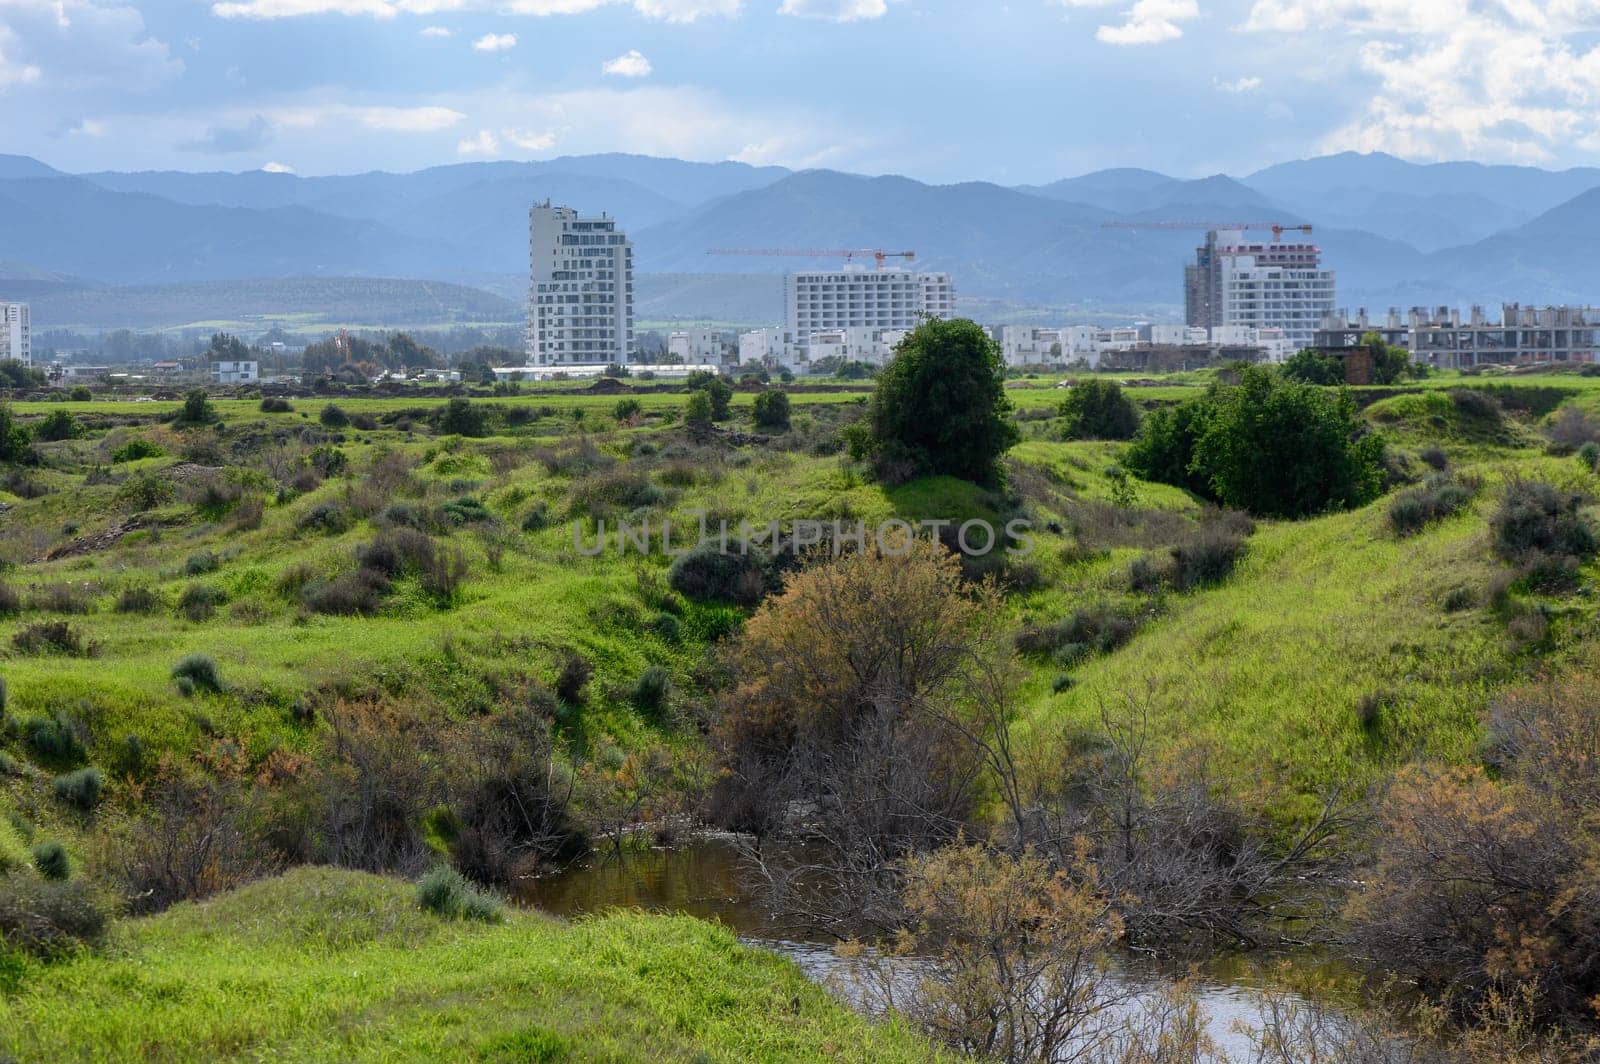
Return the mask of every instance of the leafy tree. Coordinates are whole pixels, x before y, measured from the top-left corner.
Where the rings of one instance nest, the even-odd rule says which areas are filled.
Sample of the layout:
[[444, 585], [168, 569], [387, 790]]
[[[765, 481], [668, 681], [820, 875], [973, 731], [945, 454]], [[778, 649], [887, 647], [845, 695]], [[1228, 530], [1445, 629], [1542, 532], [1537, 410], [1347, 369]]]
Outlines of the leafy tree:
[[332, 429], [341, 429], [349, 426], [349, 417], [340, 407], [333, 403], [327, 403], [319, 414], [319, 422], [325, 427]]
[[775, 390], [759, 393], [754, 399], [754, 422], [757, 427], [786, 431], [790, 425], [790, 399], [786, 392]]
[[30, 444], [30, 433], [13, 416], [8, 405], [0, 404], [0, 463], [30, 464], [37, 458]]
[[69, 397], [73, 402], [88, 402], [93, 400], [93, 394], [87, 385], [80, 384], [75, 386], [70, 390]]
[[1343, 384], [1345, 380], [1344, 369], [1341, 360], [1307, 348], [1300, 351], [1283, 363], [1282, 373], [1291, 379], [1309, 384], [1328, 386]]
[[239, 361], [248, 360], [250, 355], [249, 348], [236, 336], [223, 332], [217, 332], [211, 339], [208, 349], [208, 356], [211, 360], [226, 361]]
[[1266, 368], [1254, 367], [1245, 372], [1238, 387], [1225, 389], [1218, 395], [1194, 448], [1192, 467], [1205, 476], [1215, 497], [1224, 505], [1262, 515], [1295, 518], [1359, 505], [1376, 496], [1381, 488], [1383, 442], [1380, 436], [1366, 434], [1349, 394], [1331, 394], [1313, 386], [1286, 380]]
[[1139, 419], [1137, 411], [1118, 383], [1111, 380], [1091, 378], [1078, 381], [1059, 406], [1059, 413], [1067, 422], [1067, 432], [1072, 438], [1083, 439], [1122, 440], [1133, 438], [1138, 429]]
[[1414, 362], [1406, 348], [1387, 345], [1377, 331], [1370, 331], [1362, 336], [1362, 342], [1374, 353], [1373, 366], [1373, 383], [1384, 385], [1393, 384], [1411, 377], [1426, 376], [1427, 366]]
[[216, 419], [215, 411], [204, 390], [194, 389], [186, 393], [183, 406], [179, 412], [178, 422], [195, 425], [213, 423]]
[[16, 359], [0, 360], [0, 387], [14, 389], [43, 388], [46, 384], [46, 378], [43, 371], [26, 367]]
[[687, 383], [691, 392], [703, 391], [707, 394], [712, 410], [712, 420], [719, 421], [727, 420], [731, 415], [731, 401], [733, 393], [731, 386], [718, 375], [708, 371], [696, 371], [687, 377]]
[[48, 414], [35, 430], [37, 438], [48, 441], [58, 441], [76, 438], [82, 434], [82, 427], [70, 413], [57, 409]]
[[630, 422], [642, 413], [642, 405], [637, 398], [622, 398], [614, 405], [613, 416], [619, 422]]
[[915, 473], [947, 474], [986, 485], [1001, 480], [999, 459], [1021, 436], [1010, 417], [1011, 405], [1004, 393], [1004, 368], [1000, 348], [979, 325], [969, 320], [928, 320], [904, 337], [893, 360], [880, 373], [870, 408], [870, 448], [881, 470], [894, 468]]
[[440, 420], [440, 431], [445, 434], [472, 437], [480, 437], [485, 435], [485, 418], [481, 408], [473, 405], [468, 399], [459, 397], [450, 399]]
[[698, 390], [691, 393], [685, 406], [684, 415], [685, 422], [692, 426], [704, 428], [709, 426], [715, 417], [711, 395], [705, 390]]
[[1124, 455], [1123, 465], [1146, 480], [1170, 484], [1203, 496], [1210, 496], [1210, 485], [1205, 475], [1195, 469], [1193, 464], [1195, 447], [1211, 415], [1214, 394], [1187, 401], [1177, 406], [1157, 409], [1145, 417], [1139, 434]]

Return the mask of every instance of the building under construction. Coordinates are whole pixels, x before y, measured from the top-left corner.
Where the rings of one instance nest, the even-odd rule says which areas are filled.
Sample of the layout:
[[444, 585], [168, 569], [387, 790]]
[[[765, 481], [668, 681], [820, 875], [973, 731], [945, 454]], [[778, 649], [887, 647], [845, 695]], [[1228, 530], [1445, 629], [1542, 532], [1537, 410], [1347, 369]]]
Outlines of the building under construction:
[[1343, 311], [1329, 314], [1317, 331], [1314, 345], [1327, 350], [1359, 346], [1365, 333], [1376, 332], [1386, 344], [1411, 350], [1413, 359], [1446, 369], [1459, 369], [1482, 365], [1505, 365], [1557, 362], [1594, 362], [1600, 359], [1600, 309], [1582, 306], [1525, 307], [1517, 303], [1505, 303], [1498, 322], [1489, 322], [1482, 308], [1474, 306], [1464, 322], [1459, 311], [1448, 307], [1412, 308], [1404, 318], [1392, 308], [1382, 320], [1370, 319], [1363, 308], [1354, 318]]
[[1227, 326], [1280, 330], [1295, 348], [1311, 345], [1320, 322], [1333, 310], [1335, 299], [1335, 272], [1320, 265], [1321, 248], [1308, 242], [1281, 239], [1285, 227], [1309, 231], [1309, 227], [1262, 226], [1273, 230], [1272, 240], [1250, 237], [1244, 228], [1219, 228], [1208, 231], [1204, 245], [1196, 249], [1196, 262], [1185, 267], [1184, 284], [1187, 325], [1211, 329]]

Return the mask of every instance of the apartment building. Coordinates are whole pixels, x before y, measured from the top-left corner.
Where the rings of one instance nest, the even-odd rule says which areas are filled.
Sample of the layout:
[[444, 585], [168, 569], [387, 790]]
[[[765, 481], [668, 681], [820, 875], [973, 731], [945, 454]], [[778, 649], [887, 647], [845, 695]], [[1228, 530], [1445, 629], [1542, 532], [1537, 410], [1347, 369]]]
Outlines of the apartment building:
[[230, 360], [232, 361], [211, 361], [210, 368], [212, 383], [220, 385], [257, 382], [260, 378], [258, 361], [252, 361]]
[[32, 366], [30, 311], [29, 305], [25, 303], [0, 301], [0, 361], [15, 360], [28, 367]]
[[925, 317], [948, 319], [955, 316], [955, 290], [950, 274], [921, 272], [892, 267], [872, 268], [851, 265], [839, 270], [791, 273], [785, 279], [786, 329], [802, 344], [808, 342], [813, 332], [825, 330], [858, 329], [910, 331]]
[[1364, 308], [1352, 317], [1344, 311], [1329, 313], [1316, 333], [1315, 346], [1332, 349], [1358, 346], [1367, 333], [1376, 331], [1386, 344], [1410, 350], [1413, 358], [1441, 368], [1460, 369], [1489, 364], [1504, 365], [1549, 362], [1600, 362], [1600, 309], [1584, 306], [1523, 306], [1518, 303], [1504, 303], [1497, 323], [1489, 320], [1482, 307], [1473, 306], [1464, 321], [1459, 311], [1449, 307], [1411, 308], [1404, 318], [1392, 307], [1381, 321], [1369, 318]]
[[1291, 345], [1297, 348], [1311, 345], [1322, 319], [1333, 310], [1335, 299], [1335, 271], [1321, 267], [1321, 249], [1311, 243], [1252, 237], [1242, 230], [1214, 230], [1207, 233], [1206, 243], [1196, 250], [1196, 262], [1185, 267], [1184, 284], [1187, 325], [1209, 329], [1232, 326], [1281, 330]]
[[792, 334], [780, 326], [772, 326], [739, 333], [738, 342], [739, 362], [745, 365], [761, 365], [770, 368], [791, 367], [799, 364], [798, 346]]
[[547, 203], [529, 209], [530, 279], [525, 355], [529, 366], [555, 366], [625, 364], [634, 358], [633, 305], [633, 247], [610, 215], [582, 216], [576, 209]]
[[671, 360], [687, 363], [724, 363], [733, 361], [738, 356], [739, 340], [733, 331], [705, 328], [691, 328], [670, 333], [668, 339], [668, 353]]

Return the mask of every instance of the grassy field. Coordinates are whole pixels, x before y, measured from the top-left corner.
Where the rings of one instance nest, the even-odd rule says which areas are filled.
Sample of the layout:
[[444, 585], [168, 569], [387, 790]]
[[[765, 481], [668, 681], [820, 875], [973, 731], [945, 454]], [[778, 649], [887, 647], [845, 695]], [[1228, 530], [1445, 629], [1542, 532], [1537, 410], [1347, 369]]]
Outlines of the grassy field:
[[867, 1023], [806, 979], [791, 961], [740, 945], [728, 931], [691, 918], [619, 913], [570, 924], [516, 911], [501, 925], [446, 921], [418, 910], [410, 885], [359, 873], [305, 868], [221, 897], [124, 924], [104, 956], [85, 956], [10, 975], [22, 989], [0, 990], [0, 1052], [21, 1060], [63, 1060], [504, 1061], [923, 1061], [937, 1058], [927, 1044], [902, 1029]]
[[[1544, 375], [1500, 381], [1433, 379], [1367, 396], [1365, 415], [1413, 481], [1441, 456], [1479, 487], [1471, 507], [1406, 539], [1389, 529], [1388, 496], [1354, 512], [1252, 526], [1239, 566], [1221, 583], [1188, 591], [1140, 589], [1129, 575], [1137, 562], [1162, 559], [1217, 515], [1179, 488], [1115, 478], [1123, 444], [1061, 439], [1055, 377], [1011, 382], [1024, 440], [1010, 455], [1008, 486], [995, 492], [943, 477], [886, 488], [840, 452], [840, 426], [860, 412], [865, 392], [796, 392], [792, 431], [762, 439], [725, 432], [697, 440], [679, 424], [684, 395], [662, 390], [639, 394], [640, 416], [616, 420], [618, 398], [580, 391], [473, 400], [489, 420], [480, 438], [442, 431], [443, 397], [337, 400], [352, 425], [324, 427], [322, 398], [267, 414], [254, 399], [214, 399], [217, 425], [176, 425], [177, 403], [17, 403], [12, 409], [31, 425], [60, 410], [79, 419], [81, 437], [39, 445], [44, 463], [0, 482], [0, 582], [17, 595], [19, 611], [0, 618], [0, 671], [12, 720], [70, 719], [82, 733], [83, 757], [55, 761], [30, 748], [25, 727], [0, 732], [0, 749], [21, 768], [0, 774], [0, 863], [27, 864], [30, 845], [59, 838], [79, 868], [96, 860], [95, 823], [51, 799], [52, 775], [82, 761], [108, 768], [107, 807], [136, 808], [144, 782], [115, 768], [129, 746], [199, 765], [236, 748], [249, 775], [280, 753], [309, 754], [325, 730], [313, 709], [345, 695], [408, 699], [461, 722], [538, 705], [576, 653], [594, 670], [581, 707], [559, 709], [550, 724], [575, 769], [613, 748], [697, 753], [715, 689], [715, 651], [749, 611], [671, 592], [665, 551], [585, 556], [600, 521], [694, 529], [701, 514], [730, 523], [1030, 518], [1031, 553], [992, 569], [1008, 581], [1007, 619], [1021, 629], [1100, 607], [1129, 619], [1131, 635], [1116, 646], [1064, 660], [1027, 655], [1014, 728], [1032, 780], [1052, 784], [1106, 715], [1144, 719], [1161, 759], [1213, 758], [1270, 821], [1294, 823], [1335, 785], [1361, 787], [1418, 756], [1468, 763], [1480, 755], [1483, 713], [1498, 690], [1565, 660], [1600, 636], [1599, 570], [1590, 561], [1577, 594], [1557, 598], [1499, 591], [1487, 523], [1503, 483], [1527, 476], [1600, 497], [1600, 475], [1546, 449], [1546, 426], [1564, 404], [1600, 415], [1600, 378]], [[803, 984], [793, 969], [694, 922], [621, 915], [568, 927], [523, 914], [501, 928], [442, 924], [415, 911], [404, 883], [305, 870], [210, 902], [119, 925], [110, 950], [61, 963], [0, 966], [0, 1048], [21, 1058], [554, 1059], [563, 1046], [582, 1059], [747, 1059], [916, 1057], [922, 1049], [897, 1031], [864, 1027]], [[351, 574], [369, 543], [410, 521], [464, 563], [462, 579], [442, 595], [407, 571], [364, 613], [329, 611], [308, 592]], [[1207, 374], [1129, 390], [1146, 408], [1201, 394]], [[67, 624], [84, 643], [79, 653], [52, 652], [13, 638], [48, 623]], [[185, 690], [172, 668], [193, 653], [215, 661], [220, 690]], [[670, 676], [669, 712], [643, 710], [631, 692], [652, 668]], [[749, 435], [752, 393], [738, 393], [727, 428]], [[159, 456], [114, 461], [132, 441], [154, 444]], [[133, 487], [166, 484], [141, 501]]]

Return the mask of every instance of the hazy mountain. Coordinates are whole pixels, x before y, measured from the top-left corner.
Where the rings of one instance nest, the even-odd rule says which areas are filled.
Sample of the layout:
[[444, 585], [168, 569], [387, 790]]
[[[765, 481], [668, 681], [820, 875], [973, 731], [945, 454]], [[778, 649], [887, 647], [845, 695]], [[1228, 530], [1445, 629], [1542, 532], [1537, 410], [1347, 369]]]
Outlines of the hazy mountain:
[[1042, 186], [1021, 186], [1018, 190], [1055, 199], [1095, 206], [1112, 211], [1135, 211], [1151, 206], [1150, 196], [1163, 188], [1182, 183], [1178, 180], [1153, 171], [1135, 168], [1115, 168], [1064, 179]]
[[31, 157], [0, 154], [0, 180], [9, 179], [64, 176], [61, 172]]
[[1600, 301], [1600, 263], [1593, 251], [1600, 243], [1600, 189], [1595, 187], [1521, 225], [1467, 246], [1443, 250], [1429, 257], [1422, 276], [1458, 287], [1465, 295], [1464, 301], [1496, 305], [1503, 301], [1594, 304]]

